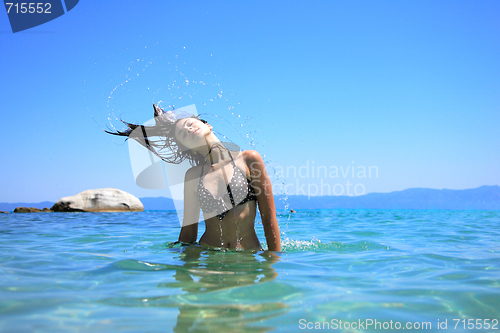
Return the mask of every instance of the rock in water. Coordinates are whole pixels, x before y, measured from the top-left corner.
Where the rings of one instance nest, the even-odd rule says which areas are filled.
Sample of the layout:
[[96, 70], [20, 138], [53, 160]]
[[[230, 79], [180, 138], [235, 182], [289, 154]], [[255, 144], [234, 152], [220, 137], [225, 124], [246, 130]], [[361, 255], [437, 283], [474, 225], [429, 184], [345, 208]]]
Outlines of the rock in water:
[[42, 210], [38, 208], [33, 207], [27, 208], [29, 207], [16, 207], [13, 212], [16, 213], [32, 213], [47, 212], [51, 212], [51, 210], [47, 208], [45, 208]]
[[74, 196], [61, 198], [52, 206], [51, 210], [55, 212], [118, 212], [143, 211], [144, 209], [143, 205], [138, 198], [126, 192], [117, 189], [107, 188], [105, 189], [97, 189], [84, 191]]
[[26, 207], [17, 207], [14, 209], [14, 213], [29, 213], [31, 212], [30, 208]]

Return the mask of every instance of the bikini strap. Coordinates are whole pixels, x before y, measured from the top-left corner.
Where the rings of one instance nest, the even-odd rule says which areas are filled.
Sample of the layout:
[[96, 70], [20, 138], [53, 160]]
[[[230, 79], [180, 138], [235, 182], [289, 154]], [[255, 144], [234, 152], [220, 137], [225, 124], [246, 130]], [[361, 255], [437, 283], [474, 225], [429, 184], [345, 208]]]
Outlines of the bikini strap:
[[228, 149], [228, 153], [231, 159], [231, 163], [233, 164], [233, 167], [236, 167], [236, 165], [233, 158], [231, 153], [230, 153]]

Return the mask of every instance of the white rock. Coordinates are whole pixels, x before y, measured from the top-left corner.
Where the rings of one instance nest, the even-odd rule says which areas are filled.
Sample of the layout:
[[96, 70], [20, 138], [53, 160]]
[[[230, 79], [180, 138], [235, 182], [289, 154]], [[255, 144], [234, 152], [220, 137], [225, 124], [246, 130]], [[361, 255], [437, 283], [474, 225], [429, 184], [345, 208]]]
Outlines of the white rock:
[[84, 191], [74, 196], [66, 197], [62, 198], [55, 203], [51, 210], [55, 212], [76, 212], [80, 211], [89, 212], [112, 212], [135, 211], [143, 211], [144, 209], [143, 205], [138, 198], [126, 192], [117, 189], [108, 188], [104, 189], [97, 189]]

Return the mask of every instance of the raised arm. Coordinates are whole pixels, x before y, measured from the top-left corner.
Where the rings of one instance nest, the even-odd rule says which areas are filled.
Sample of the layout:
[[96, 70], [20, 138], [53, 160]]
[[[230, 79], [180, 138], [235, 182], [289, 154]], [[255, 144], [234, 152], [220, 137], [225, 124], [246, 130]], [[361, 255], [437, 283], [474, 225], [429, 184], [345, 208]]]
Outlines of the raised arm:
[[262, 220], [267, 244], [270, 251], [281, 251], [281, 240], [279, 228], [276, 216], [276, 212], [271, 182], [268, 174], [265, 168], [264, 162], [260, 154], [257, 151], [252, 150], [248, 151], [245, 151], [243, 156], [246, 163], [249, 168], [252, 181], [252, 186], [254, 187], [257, 198], [258, 205]]
[[186, 173], [184, 183], [184, 210], [183, 221], [181, 231], [179, 237], [179, 241], [185, 243], [192, 243], [196, 242], [197, 238], [199, 216], [200, 212], [200, 207], [197, 200], [196, 193], [197, 180], [195, 168], [190, 168]]

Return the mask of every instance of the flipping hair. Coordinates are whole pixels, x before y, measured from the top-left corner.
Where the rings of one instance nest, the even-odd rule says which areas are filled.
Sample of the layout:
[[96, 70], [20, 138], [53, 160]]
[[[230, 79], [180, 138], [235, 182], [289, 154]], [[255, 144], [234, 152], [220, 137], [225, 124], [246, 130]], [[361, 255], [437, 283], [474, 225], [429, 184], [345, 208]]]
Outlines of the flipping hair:
[[[123, 131], [109, 131], [105, 130], [105, 132], [114, 135], [126, 137], [126, 140], [133, 139], [167, 163], [179, 164], [186, 160], [193, 166], [202, 164], [205, 160], [203, 156], [195, 151], [187, 148], [178, 141], [175, 137], [175, 131], [176, 125], [180, 120], [186, 118], [180, 118], [175, 120], [168, 116], [166, 112], [153, 103], [155, 124], [154, 126], [149, 126], [133, 124], [121, 120], [128, 127]], [[188, 117], [198, 119], [204, 123], [208, 122], [195, 116]]]

